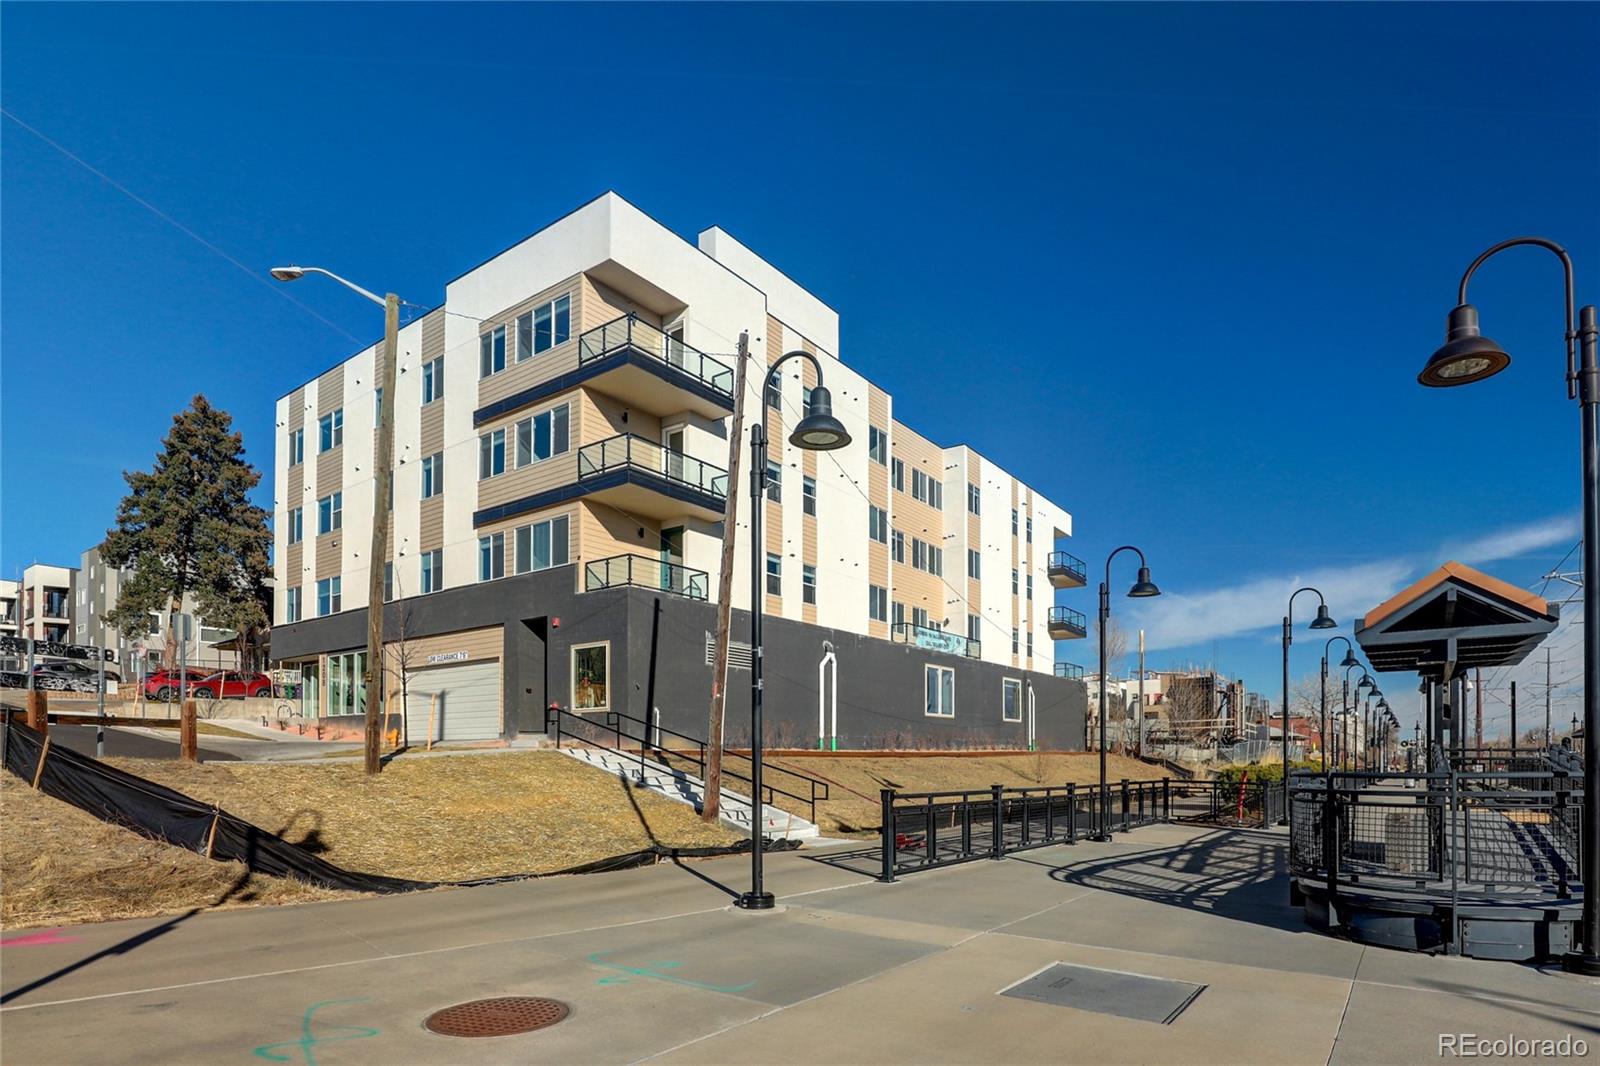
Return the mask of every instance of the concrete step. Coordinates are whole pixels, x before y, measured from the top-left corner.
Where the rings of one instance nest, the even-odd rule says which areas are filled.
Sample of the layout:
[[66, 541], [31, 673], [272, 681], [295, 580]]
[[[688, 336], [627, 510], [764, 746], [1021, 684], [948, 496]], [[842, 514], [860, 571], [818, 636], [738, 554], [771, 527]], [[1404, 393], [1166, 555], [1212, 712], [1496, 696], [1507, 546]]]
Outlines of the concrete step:
[[[700, 778], [647, 759], [642, 762], [636, 757], [576, 744], [567, 744], [560, 749], [563, 753], [672, 799], [702, 810], [706, 784]], [[819, 827], [802, 817], [768, 804], [762, 804], [761, 827], [763, 836], [775, 839], [814, 839], [820, 837]], [[721, 792], [720, 820], [734, 828], [749, 831], [752, 819], [752, 803], [748, 797], [724, 788]]]

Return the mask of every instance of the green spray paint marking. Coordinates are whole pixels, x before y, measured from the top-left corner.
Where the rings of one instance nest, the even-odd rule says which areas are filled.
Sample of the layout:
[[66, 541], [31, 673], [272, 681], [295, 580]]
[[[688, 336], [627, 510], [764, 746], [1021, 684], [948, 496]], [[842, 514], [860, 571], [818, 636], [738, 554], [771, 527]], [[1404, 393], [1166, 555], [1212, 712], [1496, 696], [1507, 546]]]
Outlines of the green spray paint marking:
[[376, 1036], [381, 1031], [370, 1027], [337, 1025], [324, 1027], [324, 1033], [341, 1032], [345, 1035], [313, 1035], [312, 1022], [314, 1014], [321, 1008], [335, 1004], [364, 1002], [363, 998], [317, 1002], [307, 1008], [302, 1019], [302, 1037], [297, 1040], [259, 1046], [252, 1050], [255, 1055], [273, 1062], [291, 1062], [292, 1054], [278, 1054], [277, 1049], [298, 1048], [306, 1066], [318, 1066], [311, 1049], [318, 1045]]
[[[732, 986], [722, 986], [692, 981], [659, 971], [676, 969], [682, 966], [681, 962], [674, 961], [654, 962], [645, 967], [634, 967], [606, 960], [597, 952], [590, 955], [588, 961], [596, 965], [620, 971], [628, 975], [655, 979], [682, 986], [725, 993], [736, 993], [753, 987], [754, 981]], [[614, 975], [601, 978], [596, 983], [602, 985], [611, 985], [627, 983], [631, 977]]]

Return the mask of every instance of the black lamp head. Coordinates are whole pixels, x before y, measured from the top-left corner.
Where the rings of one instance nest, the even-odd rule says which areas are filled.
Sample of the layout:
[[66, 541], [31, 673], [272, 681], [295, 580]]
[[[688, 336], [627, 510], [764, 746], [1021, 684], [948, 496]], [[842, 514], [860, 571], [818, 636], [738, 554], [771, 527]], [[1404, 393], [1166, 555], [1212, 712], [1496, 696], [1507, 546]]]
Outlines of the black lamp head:
[[1150, 569], [1146, 566], [1141, 566], [1138, 571], [1137, 579], [1127, 594], [1130, 597], [1140, 598], [1157, 596], [1161, 594], [1159, 589], [1150, 579]]
[[826, 387], [819, 384], [811, 392], [809, 408], [795, 427], [789, 439], [792, 444], [804, 450], [823, 451], [839, 449], [851, 443], [851, 437], [841, 422], [833, 416], [831, 409], [831, 395]]
[[1310, 623], [1309, 628], [1313, 630], [1323, 630], [1337, 628], [1337, 623], [1330, 615], [1325, 603], [1319, 603], [1317, 614], [1314, 620]]
[[1382, 693], [1375, 681], [1371, 686], [1371, 690], [1369, 696], [1370, 699], [1379, 699], [1381, 706], [1387, 706]]
[[1364, 671], [1362, 676], [1356, 686], [1358, 691], [1370, 688], [1376, 689], [1376, 683], [1369, 674]]
[[1435, 351], [1418, 377], [1419, 384], [1431, 387], [1448, 387], [1472, 383], [1494, 375], [1510, 364], [1510, 357], [1497, 343], [1481, 335], [1477, 309], [1471, 304], [1462, 304], [1451, 310], [1448, 318], [1446, 343]]
[[1339, 669], [1348, 669], [1361, 665], [1354, 655], [1353, 649], [1347, 649], [1347, 653], [1343, 661], [1339, 665]]

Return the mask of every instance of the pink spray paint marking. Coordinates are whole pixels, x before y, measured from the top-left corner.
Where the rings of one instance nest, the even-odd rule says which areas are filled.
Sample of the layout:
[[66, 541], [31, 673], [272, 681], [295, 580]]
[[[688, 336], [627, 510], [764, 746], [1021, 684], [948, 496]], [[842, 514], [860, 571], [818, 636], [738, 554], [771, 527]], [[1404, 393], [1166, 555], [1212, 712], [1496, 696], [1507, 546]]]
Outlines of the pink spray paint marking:
[[21, 946], [37, 946], [68, 943], [78, 940], [78, 936], [63, 936], [58, 928], [27, 934], [9, 939], [0, 941], [0, 947]]

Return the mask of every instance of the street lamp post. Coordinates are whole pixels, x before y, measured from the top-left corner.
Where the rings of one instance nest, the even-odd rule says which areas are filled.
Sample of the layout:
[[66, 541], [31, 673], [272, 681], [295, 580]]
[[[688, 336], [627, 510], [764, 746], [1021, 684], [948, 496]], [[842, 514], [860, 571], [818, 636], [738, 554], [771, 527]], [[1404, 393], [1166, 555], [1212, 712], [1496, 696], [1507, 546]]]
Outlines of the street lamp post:
[[1328, 653], [1334, 641], [1344, 641], [1348, 652], [1338, 668], [1348, 668], [1360, 665], [1354, 655], [1353, 646], [1348, 639], [1342, 636], [1335, 636], [1326, 641], [1321, 663], [1320, 677], [1321, 731], [1321, 753], [1322, 769], [1325, 774], [1328, 768], [1328, 759], [1329, 725], [1327, 704], [1328, 662]]
[[1289, 815], [1287, 799], [1289, 779], [1290, 757], [1289, 751], [1290, 705], [1289, 649], [1292, 643], [1292, 624], [1293, 602], [1301, 593], [1314, 592], [1318, 596], [1319, 604], [1316, 617], [1308, 627], [1314, 630], [1335, 629], [1337, 624], [1329, 615], [1323, 594], [1318, 590], [1310, 586], [1300, 588], [1291, 594], [1283, 621], [1282, 650], [1283, 695], [1282, 712], [1282, 748], [1284, 803], [1279, 825], [1289, 825]]
[[1106, 814], [1107, 800], [1107, 749], [1106, 745], [1108, 652], [1106, 629], [1111, 612], [1109, 586], [1111, 563], [1119, 553], [1132, 550], [1139, 558], [1137, 581], [1131, 586], [1127, 595], [1134, 598], [1154, 597], [1160, 594], [1160, 590], [1150, 579], [1150, 571], [1141, 549], [1131, 545], [1124, 545], [1112, 551], [1107, 558], [1104, 579], [1099, 588], [1098, 624], [1099, 684], [1099, 792], [1097, 800], [1097, 832], [1091, 839], [1102, 842], [1110, 840], [1109, 825]]
[[[1569, 398], [1580, 403], [1583, 537], [1582, 541], [1583, 603], [1583, 716], [1586, 738], [1600, 730], [1600, 581], [1594, 577], [1600, 573], [1600, 324], [1594, 304], [1581, 307], [1575, 317], [1574, 276], [1571, 258], [1559, 244], [1545, 238], [1526, 236], [1503, 241], [1482, 252], [1469, 266], [1459, 282], [1457, 304], [1448, 315], [1446, 343], [1434, 352], [1417, 378], [1422, 385], [1437, 387], [1469, 384], [1496, 374], [1510, 364], [1510, 356], [1497, 344], [1480, 333], [1477, 308], [1467, 302], [1468, 285], [1475, 271], [1491, 257], [1513, 246], [1542, 247], [1558, 257], [1563, 267], [1565, 290], [1566, 383]], [[1578, 939], [1582, 947], [1564, 956], [1563, 965], [1571, 972], [1600, 976], [1600, 759], [1591, 756], [1585, 759], [1580, 877], [1585, 887]]]
[[[763, 888], [763, 801], [762, 797], [763, 745], [763, 658], [762, 629], [764, 570], [762, 523], [767, 477], [767, 438], [763, 419], [755, 422], [750, 429], [752, 561], [751, 616], [752, 677], [751, 686], [751, 806], [751, 889], [736, 899], [736, 906], [749, 910], [767, 910], [775, 905], [774, 896]], [[831, 393], [824, 387], [821, 364], [811, 353], [794, 349], [775, 361], [763, 377], [758, 397], [764, 396], [784, 362], [799, 357], [812, 363], [818, 385], [811, 391], [809, 406], [789, 437], [790, 444], [805, 450], [822, 451], [843, 448], [852, 440], [842, 423], [831, 414]]]
[[375, 462], [372, 531], [369, 556], [368, 635], [364, 681], [365, 709], [365, 769], [368, 774], [380, 773], [382, 644], [383, 638], [384, 576], [392, 518], [388, 506], [393, 469], [393, 447], [399, 304], [401, 299], [392, 292], [382, 297], [324, 268], [293, 266], [273, 267], [271, 277], [289, 283], [312, 273], [324, 275], [384, 308], [385, 324], [377, 454]]
[[[1336, 762], [1340, 769], [1344, 769], [1344, 763], [1348, 760], [1351, 741], [1349, 734], [1352, 709], [1349, 678], [1351, 670], [1360, 668], [1360, 663], [1345, 666], [1342, 682], [1341, 702], [1342, 712], [1338, 743], [1338, 758]], [[1363, 677], [1357, 686], [1357, 699], [1363, 686], [1371, 681], [1363, 668]]]

